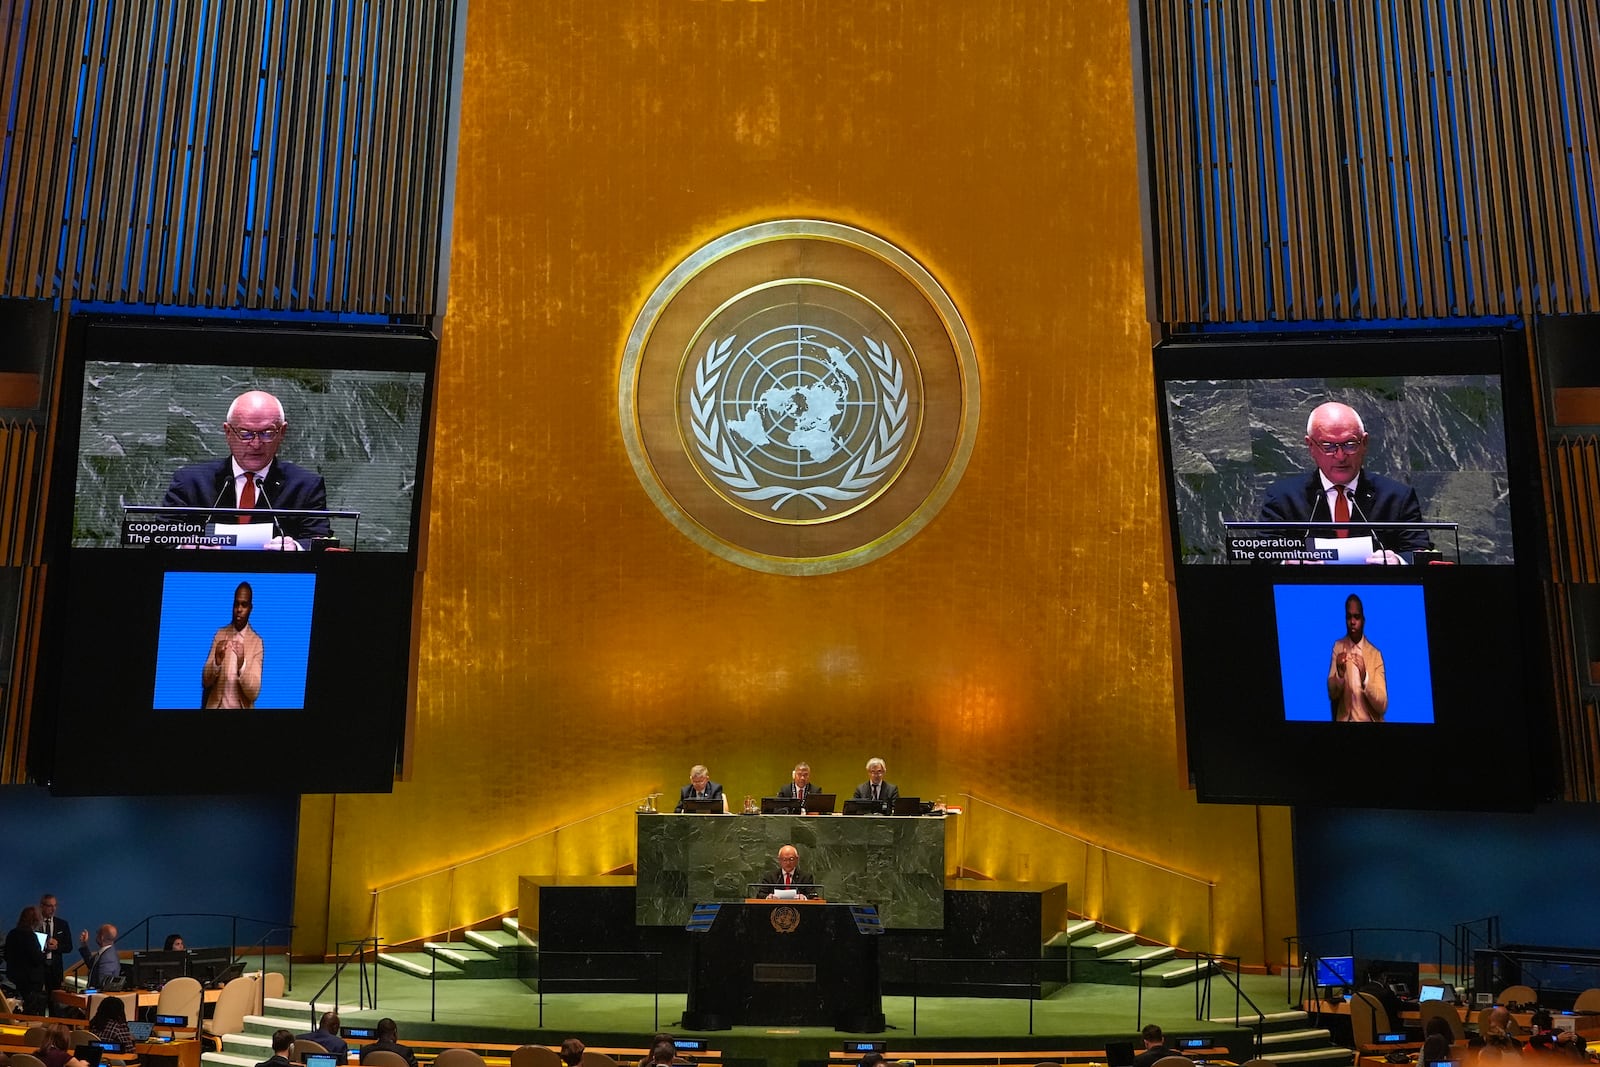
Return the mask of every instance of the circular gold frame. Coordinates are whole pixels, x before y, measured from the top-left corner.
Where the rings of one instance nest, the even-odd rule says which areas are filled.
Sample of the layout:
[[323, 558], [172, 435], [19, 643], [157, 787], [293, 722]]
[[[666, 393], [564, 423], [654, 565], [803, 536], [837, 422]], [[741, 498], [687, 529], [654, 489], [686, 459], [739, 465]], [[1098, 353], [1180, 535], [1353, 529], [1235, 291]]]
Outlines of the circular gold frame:
[[[976, 437], [980, 395], [976, 357], [969, 333], [953, 301], [928, 271], [905, 252], [877, 236], [849, 226], [819, 220], [788, 219], [747, 226], [709, 242], [671, 270], [642, 305], [627, 339], [619, 379], [619, 417], [625, 448], [644, 489], [663, 514], [691, 540], [723, 559], [760, 571], [798, 575], [837, 572], [865, 564], [902, 545], [926, 525], [950, 497], [967, 465]], [[687, 369], [716, 316], [752, 294], [780, 294], [786, 285], [799, 294], [810, 291], [847, 293], [883, 320], [883, 334], [905, 344], [920, 403], [908, 459], [865, 500], [822, 518], [756, 514], [734, 503], [703, 474], [688, 451], [679, 417]]]

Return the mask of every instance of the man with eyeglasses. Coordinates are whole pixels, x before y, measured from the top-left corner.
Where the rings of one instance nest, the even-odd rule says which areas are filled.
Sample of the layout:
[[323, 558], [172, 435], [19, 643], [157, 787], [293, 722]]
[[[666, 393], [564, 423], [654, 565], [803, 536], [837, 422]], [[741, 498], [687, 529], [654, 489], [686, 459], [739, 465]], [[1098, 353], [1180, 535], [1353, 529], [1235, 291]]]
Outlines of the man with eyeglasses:
[[230, 455], [184, 467], [175, 472], [162, 502], [166, 505], [208, 509], [195, 517], [222, 525], [229, 523], [275, 523], [274, 537], [267, 543], [267, 548], [298, 552], [313, 538], [331, 535], [328, 517], [284, 515], [282, 511], [326, 511], [326, 486], [321, 474], [276, 458], [288, 431], [282, 403], [270, 393], [254, 390], [239, 395], [230, 406], [223, 427]]
[[1371, 564], [1403, 564], [1409, 561], [1403, 554], [1432, 548], [1426, 529], [1414, 528], [1372, 529], [1363, 523], [1423, 522], [1422, 511], [1414, 489], [1402, 483], [1363, 469], [1369, 438], [1358, 412], [1343, 403], [1327, 402], [1314, 409], [1308, 418], [1305, 441], [1316, 469], [1278, 481], [1269, 488], [1259, 514], [1262, 521], [1336, 523], [1351, 522], [1351, 526], [1323, 527], [1310, 532], [1313, 538], [1372, 537], [1372, 550], [1364, 561]]

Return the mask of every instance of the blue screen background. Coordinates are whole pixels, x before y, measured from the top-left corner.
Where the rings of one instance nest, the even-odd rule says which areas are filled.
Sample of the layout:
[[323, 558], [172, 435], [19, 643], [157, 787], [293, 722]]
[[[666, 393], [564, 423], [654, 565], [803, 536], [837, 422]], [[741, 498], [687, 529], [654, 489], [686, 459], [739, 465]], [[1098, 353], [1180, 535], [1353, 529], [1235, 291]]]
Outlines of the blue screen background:
[[240, 581], [251, 584], [253, 605], [249, 624], [263, 637], [262, 688], [254, 706], [258, 709], [303, 709], [316, 575], [307, 573], [271, 574], [240, 572], [168, 572], [164, 579], [153, 708], [157, 710], [200, 709], [202, 701], [201, 672], [217, 630], [231, 623], [233, 596]]
[[1365, 615], [1365, 636], [1383, 655], [1389, 699], [1384, 723], [1433, 723], [1434, 714], [1423, 589], [1418, 585], [1276, 585], [1274, 591], [1279, 654], [1286, 721], [1332, 722], [1326, 682], [1334, 642], [1344, 635], [1344, 603], [1351, 593], [1361, 598]]

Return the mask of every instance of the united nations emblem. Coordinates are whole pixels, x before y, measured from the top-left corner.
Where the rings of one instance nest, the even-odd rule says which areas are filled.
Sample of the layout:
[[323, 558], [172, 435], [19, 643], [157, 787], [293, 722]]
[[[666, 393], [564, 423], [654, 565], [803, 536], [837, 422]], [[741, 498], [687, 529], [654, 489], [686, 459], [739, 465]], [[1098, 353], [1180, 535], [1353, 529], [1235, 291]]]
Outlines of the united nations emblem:
[[898, 546], [928, 522], [954, 489], [972, 447], [978, 408], [977, 372], [970, 340], [950, 298], [915, 260], [880, 238], [838, 224], [796, 220], [751, 226], [714, 241], [672, 271], [641, 310], [625, 350], [619, 395], [623, 434], [636, 471], [658, 506], [683, 532], [722, 557], [760, 570], [811, 574], [859, 565]]
[[786, 934], [794, 932], [800, 924], [800, 914], [798, 908], [788, 905], [779, 905], [771, 908], [770, 921], [775, 931], [782, 934]]

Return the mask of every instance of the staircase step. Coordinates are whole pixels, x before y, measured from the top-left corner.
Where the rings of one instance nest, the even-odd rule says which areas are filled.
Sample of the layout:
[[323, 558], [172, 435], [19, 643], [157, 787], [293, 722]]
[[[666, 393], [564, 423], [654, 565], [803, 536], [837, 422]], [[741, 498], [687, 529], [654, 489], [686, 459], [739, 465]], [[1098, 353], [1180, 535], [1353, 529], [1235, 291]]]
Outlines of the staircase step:
[[1217, 1024], [1249, 1029], [1260, 1026], [1267, 1030], [1302, 1028], [1310, 1019], [1309, 1014], [1301, 1010], [1283, 1010], [1285, 1011], [1225, 1018], [1219, 1017], [1209, 1020]]
[[470, 930], [465, 933], [465, 938], [473, 947], [489, 953], [498, 958], [504, 953], [517, 947], [518, 941], [516, 933], [502, 930]]
[[1167, 987], [1193, 982], [1211, 970], [1214, 965], [1208, 961], [1196, 959], [1186, 959], [1158, 965], [1147, 969], [1141, 972], [1141, 981], [1147, 985], [1156, 985]]
[[1344, 1067], [1355, 1062], [1352, 1050], [1333, 1046], [1325, 1048], [1285, 1052], [1273, 1052], [1264, 1057], [1268, 1062], [1279, 1065], [1290, 1064], [1313, 1064], [1317, 1067]]
[[1135, 946], [1113, 952], [1101, 957], [1102, 961], [1113, 961], [1126, 962], [1136, 968], [1149, 966], [1175, 956], [1176, 950], [1169, 946], [1152, 945], [1148, 946]]
[[1331, 1032], [1326, 1029], [1300, 1029], [1269, 1032], [1262, 1035], [1261, 1043], [1264, 1056], [1271, 1052], [1325, 1049], [1332, 1044]]
[[491, 978], [508, 976], [513, 961], [503, 958], [495, 952], [476, 947], [470, 942], [430, 942], [423, 944], [425, 952], [459, 969], [467, 978]]
[[416, 977], [427, 978], [434, 975], [441, 980], [454, 980], [467, 977], [465, 970], [452, 964], [445, 959], [426, 952], [386, 952], [379, 954], [379, 963]]
[[520, 928], [518, 916], [512, 915], [502, 917], [501, 924], [502, 929], [514, 936], [518, 935]]
[[207, 1051], [201, 1054], [201, 1064], [213, 1065], [211, 1067], [255, 1067], [261, 1060], [242, 1054]]
[[1092, 933], [1073, 940], [1070, 947], [1075, 958], [1098, 958], [1135, 945], [1137, 940], [1133, 934], [1123, 933]]

